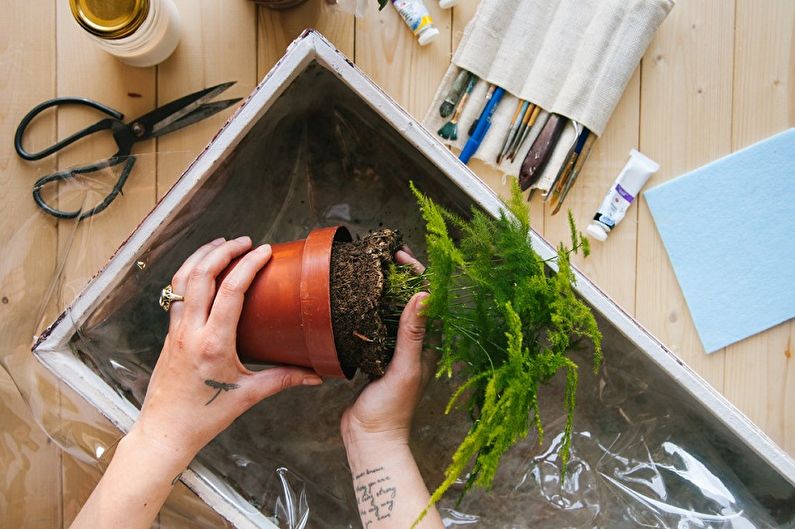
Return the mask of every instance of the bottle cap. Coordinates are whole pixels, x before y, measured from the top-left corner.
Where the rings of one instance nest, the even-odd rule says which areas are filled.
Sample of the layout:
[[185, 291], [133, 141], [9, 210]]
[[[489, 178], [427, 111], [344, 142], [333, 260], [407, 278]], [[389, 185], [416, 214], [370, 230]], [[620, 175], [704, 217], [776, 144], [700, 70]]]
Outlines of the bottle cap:
[[603, 242], [607, 239], [608, 235], [607, 231], [598, 223], [590, 223], [586, 229], [586, 233], [598, 241]]
[[128, 36], [137, 30], [145, 20], [150, 10], [150, 0], [117, 0], [110, 2], [106, 0], [69, 0], [71, 10], [74, 17], [80, 26], [88, 32], [104, 39], [119, 39]]
[[458, 4], [458, 0], [439, 0], [439, 4], [440, 8], [444, 9], [448, 9]]
[[428, 44], [434, 40], [439, 34], [439, 30], [433, 26], [429, 25], [420, 32], [418, 36], [418, 40], [419, 44], [423, 46]]

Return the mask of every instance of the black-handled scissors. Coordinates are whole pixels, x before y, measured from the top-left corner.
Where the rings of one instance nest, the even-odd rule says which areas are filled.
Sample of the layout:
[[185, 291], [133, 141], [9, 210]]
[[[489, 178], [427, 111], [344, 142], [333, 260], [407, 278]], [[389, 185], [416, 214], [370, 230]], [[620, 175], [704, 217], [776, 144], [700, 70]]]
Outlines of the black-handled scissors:
[[[156, 109], [128, 123], [123, 122], [123, 114], [98, 102], [83, 98], [63, 97], [48, 100], [34, 107], [21, 121], [15, 133], [14, 144], [19, 156], [28, 161], [38, 160], [53, 154], [81, 139], [100, 131], [110, 130], [118, 148], [116, 153], [107, 159], [83, 166], [53, 173], [38, 179], [33, 185], [33, 197], [39, 207], [47, 213], [58, 218], [83, 220], [104, 210], [121, 192], [136, 160], [131, 151], [135, 143], [166, 134], [200, 121], [237, 103], [240, 98], [214, 102], [209, 102], [235, 83], [227, 82], [185, 96]], [[32, 120], [44, 110], [58, 105], [81, 105], [90, 107], [109, 116], [38, 152], [30, 153], [21, 145], [25, 131]], [[119, 177], [110, 193], [97, 205], [90, 210], [62, 211], [47, 204], [40, 193], [48, 184], [101, 170], [124, 163]]]

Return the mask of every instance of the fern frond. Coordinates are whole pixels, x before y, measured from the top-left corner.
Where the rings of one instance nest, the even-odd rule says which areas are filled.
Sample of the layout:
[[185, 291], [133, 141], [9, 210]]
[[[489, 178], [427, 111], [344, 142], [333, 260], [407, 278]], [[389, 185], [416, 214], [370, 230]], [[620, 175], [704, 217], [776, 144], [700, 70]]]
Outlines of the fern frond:
[[[453, 455], [442, 480], [414, 526], [459, 478], [467, 476], [462, 495], [472, 486], [490, 489], [502, 458], [513, 445], [528, 435], [531, 425], [537, 433], [539, 444], [543, 442], [544, 433], [539, 402], [539, 391], [561, 371], [565, 372], [566, 381], [562, 406], [566, 417], [560, 449], [561, 472], [565, 475], [570, 455], [579, 367], [569, 356], [576, 343], [585, 338], [593, 343], [593, 366], [596, 371], [602, 361], [601, 334], [589, 308], [574, 292], [575, 277], [569, 261], [571, 252], [581, 248], [586, 256], [589, 251], [588, 241], [575, 228], [573, 216], [568, 213], [572, 247], [559, 246], [557, 254], [558, 272], [551, 275], [529, 242], [530, 214], [518, 185], [514, 182], [510, 199], [497, 219], [475, 209], [467, 220], [441, 207], [410, 184], [426, 225], [428, 268], [419, 285], [397, 268], [388, 271], [396, 277], [388, 281], [388, 290], [394, 290], [404, 297], [414, 289], [429, 288], [430, 296], [426, 304], [426, 315], [439, 326], [432, 329], [439, 334], [441, 355], [436, 376], [452, 377], [454, 372], [462, 380], [447, 403], [445, 414], [462, 402], [474, 421]], [[458, 240], [452, 239], [451, 230], [460, 235]]]

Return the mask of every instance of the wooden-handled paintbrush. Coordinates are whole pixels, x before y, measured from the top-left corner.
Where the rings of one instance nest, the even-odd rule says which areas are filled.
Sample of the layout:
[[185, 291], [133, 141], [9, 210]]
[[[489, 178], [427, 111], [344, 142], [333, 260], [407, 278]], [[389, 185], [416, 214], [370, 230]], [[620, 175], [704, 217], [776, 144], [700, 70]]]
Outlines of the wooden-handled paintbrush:
[[509, 129], [502, 147], [496, 159], [496, 163], [500, 164], [502, 160], [508, 152], [516, 137], [530, 105], [528, 101], [519, 100], [517, 106], [515, 113], [511, 121], [511, 125]]
[[531, 105], [526, 116], [527, 120], [523, 120], [522, 126], [517, 134], [517, 138], [509, 152], [508, 157], [511, 163], [513, 162], [517, 154], [521, 149], [537, 120], [541, 111], [540, 107], [536, 105]]

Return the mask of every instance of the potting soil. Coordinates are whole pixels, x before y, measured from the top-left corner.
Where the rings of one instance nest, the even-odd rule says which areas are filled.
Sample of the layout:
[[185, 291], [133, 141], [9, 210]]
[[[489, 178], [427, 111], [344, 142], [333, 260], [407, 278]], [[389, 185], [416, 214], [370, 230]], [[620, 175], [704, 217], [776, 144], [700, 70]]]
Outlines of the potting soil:
[[394, 252], [402, 245], [402, 238], [399, 232], [389, 229], [380, 229], [352, 242], [334, 242], [331, 255], [330, 288], [331, 311], [335, 342], [339, 358], [345, 372], [351, 371], [350, 367], [358, 367], [364, 373], [372, 377], [379, 377], [383, 375], [394, 351], [386, 344], [389, 333], [387, 326], [382, 320], [380, 308], [385, 282], [385, 271], [392, 260]]

